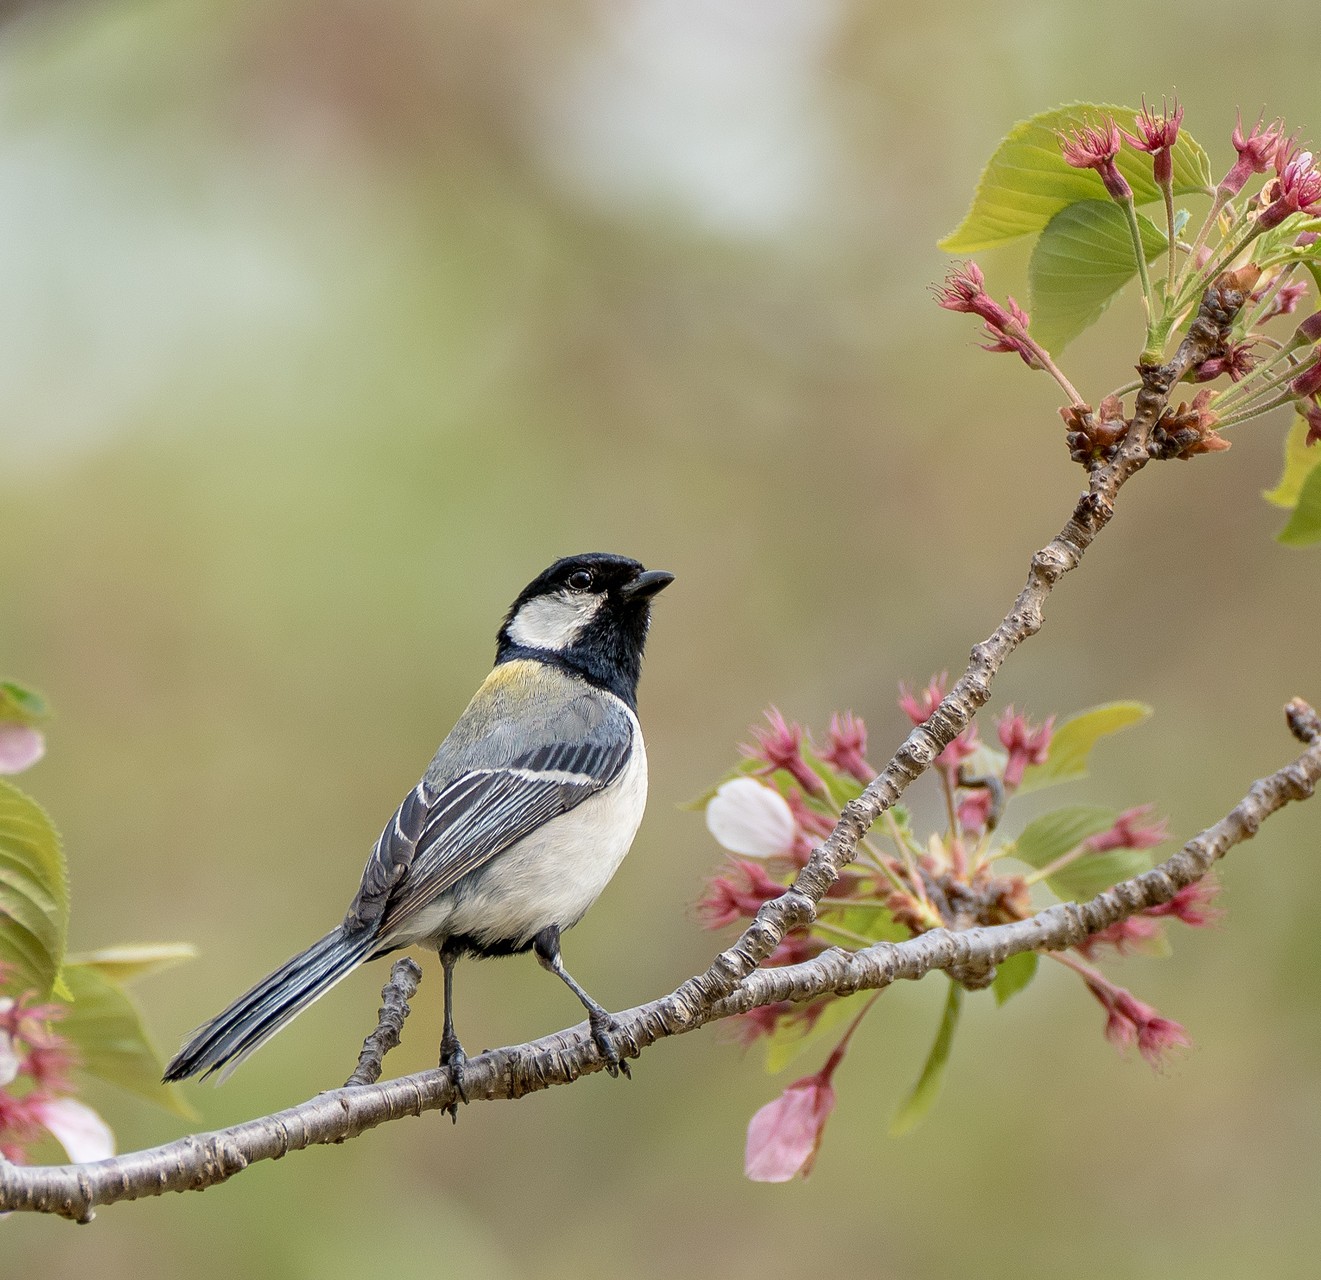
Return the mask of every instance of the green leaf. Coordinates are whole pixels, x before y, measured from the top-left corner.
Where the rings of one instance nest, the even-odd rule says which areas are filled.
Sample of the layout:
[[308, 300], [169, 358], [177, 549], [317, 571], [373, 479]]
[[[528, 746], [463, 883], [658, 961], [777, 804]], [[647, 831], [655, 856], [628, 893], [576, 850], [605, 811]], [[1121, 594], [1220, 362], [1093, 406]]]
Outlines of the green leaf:
[[1280, 480], [1274, 489], [1263, 491], [1263, 497], [1269, 502], [1281, 508], [1290, 509], [1296, 507], [1305, 481], [1311, 473], [1321, 466], [1321, 446], [1308, 447], [1305, 443], [1309, 424], [1300, 416], [1296, 416], [1286, 437], [1284, 465]]
[[[1111, 200], [1087, 200], [1067, 206], [1050, 220], [1034, 246], [1029, 264], [1031, 333], [1055, 354], [1099, 319], [1115, 296], [1137, 273], [1131, 233], [1124, 212]], [[1149, 262], [1165, 251], [1166, 235], [1144, 216], [1137, 215], [1146, 258]]]
[[95, 1077], [120, 1086], [184, 1118], [193, 1119], [195, 1115], [176, 1086], [161, 1084], [164, 1063], [148, 1041], [140, 1014], [128, 994], [92, 965], [68, 964], [62, 972], [74, 997], [56, 1030], [76, 1045], [82, 1069]]
[[1298, 546], [1310, 545], [1321, 540], [1321, 467], [1314, 467], [1301, 486], [1297, 503], [1286, 526], [1277, 536], [1277, 541], [1285, 545]]
[[1087, 838], [1111, 827], [1119, 814], [1109, 807], [1077, 805], [1060, 808], [1034, 818], [1007, 851], [1032, 867], [1041, 869], [1078, 846]]
[[811, 1025], [803, 1018], [780, 1024], [766, 1042], [765, 1069], [769, 1074], [776, 1074], [783, 1070], [803, 1052], [831, 1035], [845, 1022], [860, 1011], [860, 997], [872, 994], [863, 992], [847, 997], [827, 997], [823, 1008]]
[[951, 981], [942, 1019], [936, 1037], [919, 1078], [911, 1093], [893, 1116], [889, 1128], [890, 1136], [900, 1136], [912, 1130], [927, 1114], [938, 1095], [950, 1053], [961, 1007], [963, 989], [959, 984]]
[[27, 726], [34, 726], [49, 718], [49, 708], [44, 698], [38, 692], [11, 681], [0, 681], [0, 722], [18, 723]]
[[1036, 975], [1039, 962], [1038, 954], [1033, 951], [1026, 951], [1009, 957], [997, 967], [997, 972], [991, 988], [994, 994], [997, 1006], [1002, 1006], [1013, 996], [1027, 987]]
[[[1057, 135], [1109, 114], [1127, 128], [1136, 112], [1132, 108], [1091, 104], [1075, 104], [1041, 113], [1017, 124], [998, 146], [979, 181], [972, 206], [960, 225], [938, 245], [949, 253], [968, 254], [1043, 230], [1055, 215], [1074, 202], [1106, 199], [1103, 183], [1095, 171], [1074, 169], [1063, 159]], [[1205, 151], [1182, 128], [1172, 153], [1174, 190], [1178, 194], [1211, 192], [1211, 173]], [[1138, 206], [1163, 198], [1154, 181], [1151, 157], [1125, 146], [1116, 159], [1117, 167], [1128, 181]]]
[[830, 944], [850, 949], [855, 945], [826, 926], [834, 925], [850, 933], [859, 935], [873, 942], [897, 942], [906, 940], [912, 936], [909, 930], [895, 921], [889, 910], [879, 903], [857, 903], [845, 905], [845, 900], [825, 898], [821, 904], [818, 922], [820, 938]]
[[117, 984], [124, 984], [146, 975], [159, 972], [196, 957], [197, 949], [188, 943], [158, 943], [154, 944], [125, 944], [71, 954], [67, 958], [67, 963], [95, 969], [104, 977]]
[[68, 891], [63, 854], [57, 833], [41, 807], [11, 784], [0, 781], [0, 965], [9, 967], [6, 986], [16, 992], [33, 990], [43, 998], [50, 994], [64, 957], [68, 916]]
[[1046, 884], [1057, 897], [1064, 901], [1086, 901], [1121, 881], [1149, 870], [1152, 865], [1150, 855], [1141, 850], [1118, 849], [1084, 856], [1046, 879]]
[[1071, 717], [1055, 729], [1046, 762], [1040, 765], [1029, 766], [1017, 793], [1021, 795], [1048, 786], [1086, 776], [1090, 752], [1100, 739], [1142, 721], [1151, 715], [1151, 708], [1138, 702], [1113, 702], [1092, 708]]

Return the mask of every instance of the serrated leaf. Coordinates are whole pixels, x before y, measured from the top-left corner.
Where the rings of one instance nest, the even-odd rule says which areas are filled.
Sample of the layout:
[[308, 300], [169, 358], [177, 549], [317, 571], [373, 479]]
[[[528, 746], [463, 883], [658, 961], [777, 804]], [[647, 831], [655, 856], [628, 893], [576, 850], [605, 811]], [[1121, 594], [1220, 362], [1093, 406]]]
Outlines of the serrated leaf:
[[1028, 767], [1017, 793], [1021, 795], [1048, 786], [1086, 776], [1090, 752], [1100, 739], [1144, 720], [1151, 715], [1151, 708], [1138, 702], [1113, 702], [1095, 707], [1074, 715], [1057, 727], [1053, 735], [1047, 760], [1042, 764]]
[[[1038, 114], [1015, 125], [998, 146], [981, 176], [971, 208], [959, 226], [938, 244], [949, 253], [968, 254], [1043, 230], [1055, 215], [1073, 203], [1107, 198], [1102, 181], [1094, 171], [1073, 169], [1063, 158], [1057, 135], [1109, 115], [1129, 129], [1135, 112], [1132, 108], [1093, 104], [1074, 104]], [[1175, 194], [1209, 194], [1211, 182], [1210, 166], [1205, 151], [1182, 128], [1172, 153]], [[1115, 162], [1133, 190], [1135, 202], [1140, 206], [1163, 198], [1154, 181], [1152, 161], [1149, 156], [1124, 146]]]
[[920, 1076], [912, 1091], [893, 1116], [889, 1128], [890, 1136], [900, 1136], [912, 1130], [926, 1115], [937, 1098], [949, 1057], [961, 1007], [963, 987], [951, 980], [941, 1022]]
[[871, 993], [863, 992], [847, 997], [829, 997], [813, 1023], [809, 1026], [804, 1018], [796, 1018], [789, 1022], [782, 1022], [765, 1042], [765, 1069], [770, 1074], [778, 1074], [806, 1050], [829, 1036], [859, 1011], [859, 998]]
[[65, 963], [92, 968], [112, 982], [121, 985], [141, 977], [167, 969], [197, 956], [196, 947], [186, 943], [158, 943], [154, 944], [125, 944], [70, 954]]
[[1009, 849], [1013, 856], [1037, 869], [1046, 867], [1060, 857], [1074, 849], [1088, 837], [1111, 828], [1119, 814], [1109, 807], [1080, 805], [1060, 808], [1034, 818]]
[[1029, 951], [1010, 956], [998, 966], [996, 976], [992, 983], [992, 988], [997, 1006], [1002, 1006], [1013, 996], [1026, 988], [1037, 974], [1039, 959], [1037, 952]]
[[1152, 864], [1150, 855], [1141, 850], [1117, 849], [1102, 853], [1085, 855], [1045, 880], [1047, 885], [1060, 900], [1084, 902], [1120, 882], [1150, 869]]
[[1314, 467], [1302, 484], [1296, 505], [1285, 528], [1277, 535], [1277, 541], [1284, 545], [1305, 546], [1321, 541], [1321, 467]]
[[10, 784], [0, 781], [0, 964], [10, 969], [5, 988], [18, 992], [33, 990], [43, 999], [50, 993], [64, 957], [68, 916], [68, 891], [63, 855], [57, 833], [41, 806]]
[[1321, 446], [1314, 445], [1309, 448], [1305, 443], [1309, 424], [1300, 416], [1296, 416], [1286, 437], [1284, 463], [1281, 477], [1274, 489], [1263, 491], [1262, 497], [1272, 504], [1285, 509], [1292, 509], [1297, 505], [1304, 482], [1312, 472], [1321, 466]]
[[176, 1086], [161, 1084], [164, 1063], [149, 1042], [139, 1012], [128, 994], [92, 965], [68, 964], [62, 972], [74, 997], [57, 1029], [77, 1047], [81, 1069], [94, 1077], [118, 1085], [188, 1120], [196, 1116]]
[[[1055, 354], [1099, 319], [1119, 291], [1137, 274], [1132, 238], [1124, 212], [1111, 200], [1087, 200], [1070, 205], [1055, 215], [1043, 230], [1030, 256], [1029, 271], [1031, 334]], [[1145, 255], [1150, 262], [1164, 252], [1167, 242], [1165, 234], [1143, 215], [1137, 217]]]
[[48, 704], [38, 692], [12, 681], [0, 681], [0, 722], [10, 722], [32, 727], [48, 719], [50, 714]]

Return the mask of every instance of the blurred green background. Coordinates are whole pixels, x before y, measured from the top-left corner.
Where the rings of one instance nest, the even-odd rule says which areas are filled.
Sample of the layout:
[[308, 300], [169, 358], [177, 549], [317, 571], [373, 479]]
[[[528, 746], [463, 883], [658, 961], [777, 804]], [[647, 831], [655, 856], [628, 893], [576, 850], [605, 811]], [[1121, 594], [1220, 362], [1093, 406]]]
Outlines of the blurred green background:
[[[658, 607], [641, 706], [652, 758], [652, 806], [631, 859], [565, 948], [570, 968], [606, 1003], [623, 1008], [669, 990], [713, 953], [692, 909], [719, 854], [685, 801], [723, 772], [765, 703], [820, 727], [836, 707], [866, 715], [880, 760], [903, 733], [893, 685], [954, 667], [995, 624], [1079, 491], [1047, 378], [975, 350], [973, 324], [933, 307], [926, 289], [946, 268], [934, 242], [962, 216], [981, 163], [1014, 120], [1061, 102], [1180, 93], [1189, 127], [1225, 169], [1235, 104], [1318, 129], [1314, 47], [1248, 30], [1241, 5], [927, 5], [906, 9], [846, 0], [579, 0], [568, 3], [283, 0], [262, 4], [112, 1], [18, 6], [0, 29], [0, 669], [45, 691], [58, 710], [47, 759], [24, 780], [63, 827], [74, 878], [72, 945], [191, 939], [202, 958], [138, 988], [163, 1049], [340, 916], [372, 840], [486, 670], [497, 620], [517, 589], [555, 555], [618, 549], [679, 575]], [[623, 1085], [602, 1076], [510, 1105], [470, 1107], [455, 1129], [436, 1114], [253, 1169], [217, 1190], [105, 1209], [90, 1228], [20, 1216], [0, 1224], [4, 1276], [533, 1277], [803, 1274], [1157, 1277], [1313, 1274], [1321, 1135], [1320, 803], [1285, 812], [1224, 868], [1226, 920], [1216, 932], [1176, 935], [1172, 961], [1122, 961], [1111, 972], [1188, 1027], [1198, 1047], [1159, 1076], [1104, 1044], [1100, 1009], [1056, 967], [1002, 1013], [971, 999], [943, 1098], [928, 1123], [903, 1141], [886, 1137], [888, 1112], [917, 1073], [944, 996], [939, 980], [890, 991], [837, 1078], [841, 1104], [811, 1180], [773, 1188], [742, 1180], [743, 1127], [781, 1085], [727, 1039], [707, 1032], [656, 1047]], [[1279, 709], [1290, 694], [1321, 698], [1319, 559], [1272, 543], [1281, 516], [1258, 499], [1277, 471], [1284, 419], [1237, 430], [1232, 453], [1147, 471], [995, 692], [1040, 717], [1119, 697], [1152, 702], [1157, 718], [1107, 750], [1071, 800], [1159, 803], [1183, 838], [1206, 826], [1292, 750]], [[383, 969], [348, 980], [218, 1090], [189, 1086], [208, 1126], [259, 1115], [341, 1082], [373, 1017]], [[460, 970], [459, 1026], [469, 1051], [553, 1031], [578, 1017], [572, 999], [525, 958]], [[1138, 347], [1131, 296], [1066, 355], [1071, 378], [1093, 398], [1127, 377]], [[126, 1150], [178, 1136], [181, 1122], [109, 1090], [92, 1090]], [[434, 1062], [441, 986], [431, 965], [394, 1072]], [[992, 285], [1024, 295], [1022, 252], [985, 255]]]

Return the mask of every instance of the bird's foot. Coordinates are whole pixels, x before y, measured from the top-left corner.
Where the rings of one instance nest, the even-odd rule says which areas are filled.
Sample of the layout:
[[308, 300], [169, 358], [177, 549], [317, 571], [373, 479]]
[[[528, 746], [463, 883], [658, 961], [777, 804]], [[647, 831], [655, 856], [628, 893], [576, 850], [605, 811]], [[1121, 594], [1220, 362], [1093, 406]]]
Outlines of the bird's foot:
[[589, 1017], [589, 1023], [593, 1039], [605, 1063], [606, 1070], [614, 1078], [622, 1072], [623, 1076], [631, 1079], [631, 1073], [627, 1060], [622, 1057], [616, 1042], [622, 1035], [622, 1030], [617, 1022], [609, 1013], [602, 1009], [591, 1010]]
[[[469, 1101], [464, 1078], [467, 1056], [457, 1038], [448, 1038], [442, 1039], [439, 1066], [450, 1070], [451, 1076], [458, 1099], [467, 1105]], [[453, 1123], [457, 1123], [458, 1104], [456, 1100], [443, 1109], [450, 1117]]]

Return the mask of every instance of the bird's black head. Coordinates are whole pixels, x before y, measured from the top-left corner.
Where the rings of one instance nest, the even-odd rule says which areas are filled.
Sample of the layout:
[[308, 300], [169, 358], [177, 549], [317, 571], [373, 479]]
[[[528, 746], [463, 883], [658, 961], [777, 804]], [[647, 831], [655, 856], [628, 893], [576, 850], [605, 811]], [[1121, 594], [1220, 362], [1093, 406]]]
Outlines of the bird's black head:
[[496, 664], [522, 657], [553, 662], [614, 693], [634, 708], [653, 596], [674, 580], [666, 571], [647, 571], [637, 560], [601, 552], [562, 558], [533, 580], [515, 600], [498, 635]]

